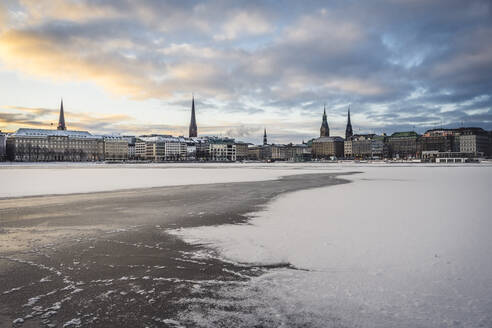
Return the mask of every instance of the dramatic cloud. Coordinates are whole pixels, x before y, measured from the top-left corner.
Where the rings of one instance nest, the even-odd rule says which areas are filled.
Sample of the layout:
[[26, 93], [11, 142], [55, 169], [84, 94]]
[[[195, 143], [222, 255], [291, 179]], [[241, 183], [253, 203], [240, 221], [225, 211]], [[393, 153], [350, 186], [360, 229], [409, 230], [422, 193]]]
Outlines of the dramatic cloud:
[[[53, 81], [87, 81], [98, 85], [113, 94], [139, 100], [158, 99], [168, 108], [183, 103], [193, 91], [203, 99], [202, 108], [220, 118], [202, 122], [200, 132], [226, 133], [241, 138], [257, 138], [265, 125], [271, 128], [278, 141], [296, 141], [317, 133], [322, 105], [326, 103], [333, 132], [342, 135], [348, 103], [352, 103], [354, 125], [357, 131], [393, 131], [397, 129], [423, 129], [442, 124], [447, 126], [472, 125], [492, 129], [492, 4], [486, 0], [447, 0], [425, 1], [403, 0], [274, 2], [238, 1], [133, 1], [59, 0], [53, 1], [9, 0], [0, 5], [0, 64], [8, 70]], [[98, 120], [98, 125], [83, 125], [79, 125], [90, 130], [111, 131], [120, 128], [127, 132], [143, 131], [184, 133], [187, 126], [158, 125], [129, 125], [125, 117], [121, 122]], [[24, 110], [23, 114], [2, 113], [0, 122], [36, 125], [35, 120], [48, 113]]]

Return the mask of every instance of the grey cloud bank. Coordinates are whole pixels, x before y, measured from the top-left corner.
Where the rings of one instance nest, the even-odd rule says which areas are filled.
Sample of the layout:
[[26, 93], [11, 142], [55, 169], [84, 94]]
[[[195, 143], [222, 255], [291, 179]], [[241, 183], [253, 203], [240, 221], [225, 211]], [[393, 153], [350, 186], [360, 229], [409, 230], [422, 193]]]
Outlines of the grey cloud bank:
[[[213, 102], [214, 109], [223, 115], [243, 115], [279, 117], [278, 129], [282, 130], [281, 118], [286, 115], [300, 115], [299, 125], [303, 126], [321, 114], [323, 102], [328, 104], [330, 124], [343, 125], [347, 104], [352, 103], [355, 127], [365, 131], [379, 129], [390, 132], [403, 127], [422, 129], [440, 124], [455, 127], [463, 124], [492, 129], [492, 6], [490, 1], [337, 1], [277, 2], [241, 1], [175, 1], [85, 1], [75, 2], [55, 1], [47, 3], [7, 1], [0, 9], [0, 59], [4, 65], [32, 74], [53, 77], [61, 76], [93, 81], [113, 92], [139, 99], [160, 98], [164, 105], [183, 102], [192, 91]], [[249, 135], [257, 126], [250, 126], [239, 119], [235, 127], [225, 127], [224, 131], [237, 131], [238, 136]], [[305, 130], [291, 131], [291, 139], [304, 137]], [[312, 127], [314, 137], [318, 126]]]

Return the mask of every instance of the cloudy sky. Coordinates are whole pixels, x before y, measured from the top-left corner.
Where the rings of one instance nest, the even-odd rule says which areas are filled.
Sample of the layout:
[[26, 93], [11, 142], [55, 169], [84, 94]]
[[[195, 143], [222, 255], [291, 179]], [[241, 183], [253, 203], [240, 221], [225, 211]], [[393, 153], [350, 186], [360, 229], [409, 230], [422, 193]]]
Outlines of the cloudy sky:
[[419, 132], [435, 127], [478, 126], [492, 130], [492, 1], [480, 0], [269, 1], [53, 0], [1, 0], [0, 5], [0, 130], [14, 130], [20, 127], [50, 128], [52, 123], [56, 124], [60, 100], [63, 96], [68, 129], [85, 129], [95, 133], [120, 133], [124, 134], [165, 133], [183, 135], [187, 133], [192, 92], [196, 99], [199, 135], [227, 135], [246, 141], [261, 142], [263, 127], [267, 128], [272, 142], [299, 142], [318, 135], [325, 102], [332, 135], [344, 135], [347, 107], [351, 103], [354, 131], [380, 133], [415, 129]]

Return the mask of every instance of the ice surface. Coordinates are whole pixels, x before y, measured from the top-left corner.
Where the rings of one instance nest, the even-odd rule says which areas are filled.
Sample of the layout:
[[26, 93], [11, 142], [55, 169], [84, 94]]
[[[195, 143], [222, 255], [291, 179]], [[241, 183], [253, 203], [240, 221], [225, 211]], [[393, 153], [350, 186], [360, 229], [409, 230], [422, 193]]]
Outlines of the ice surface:
[[39, 195], [81, 193], [126, 189], [196, 184], [256, 181], [276, 179], [280, 177], [294, 174], [319, 172], [321, 170], [334, 170], [326, 166], [276, 165], [254, 164], [188, 164], [173, 165], [169, 164], [148, 164], [126, 165], [84, 164], [78, 163], [72, 164], [56, 163], [58, 164], [6, 165], [0, 165], [0, 198]]
[[[223, 317], [237, 316], [239, 320], [252, 320], [249, 325], [257, 324], [262, 316], [277, 320], [273, 325], [293, 324], [315, 326], [338, 325], [369, 327], [492, 327], [492, 208], [490, 193], [492, 182], [492, 166], [449, 167], [424, 166], [396, 167], [365, 167], [359, 169], [365, 173], [348, 177], [353, 183], [291, 193], [280, 197], [269, 205], [266, 211], [256, 214], [249, 225], [228, 225], [185, 229], [176, 232], [189, 242], [207, 243], [216, 248], [227, 259], [245, 263], [289, 263], [298, 268], [310, 271], [281, 269], [251, 280], [248, 287], [223, 289], [224, 297], [244, 298], [245, 308], [252, 302], [261, 310], [254, 315], [226, 312]], [[208, 315], [189, 312], [188, 316], [202, 322], [221, 321], [219, 312]]]
[[81, 324], [81, 320], [78, 318], [74, 318], [70, 320], [63, 324], [63, 327], [78, 326]]
[[[129, 164], [71, 163], [0, 163], [0, 197], [14, 197], [40, 195], [82, 193], [139, 188], [198, 184], [257, 181], [277, 179], [283, 176], [298, 174], [329, 172], [354, 171], [366, 167], [370, 168], [383, 167], [399, 167], [403, 165], [395, 164], [375, 163], [371, 164], [305, 163], [280, 163], [193, 163]], [[436, 166], [432, 165], [409, 164], [413, 166]], [[485, 166], [480, 164], [473, 164], [474, 167]]]

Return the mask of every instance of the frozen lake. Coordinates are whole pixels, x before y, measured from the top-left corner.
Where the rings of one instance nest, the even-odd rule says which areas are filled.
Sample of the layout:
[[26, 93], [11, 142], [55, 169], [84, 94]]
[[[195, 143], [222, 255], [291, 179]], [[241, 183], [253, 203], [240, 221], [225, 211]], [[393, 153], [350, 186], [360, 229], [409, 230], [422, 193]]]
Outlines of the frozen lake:
[[245, 164], [185, 164], [139, 164], [133, 165], [78, 163], [21, 164], [12, 165], [6, 164], [0, 165], [0, 198], [7, 197], [97, 192], [127, 189], [200, 184], [270, 180], [290, 175], [302, 173], [310, 173], [338, 169], [324, 166]]
[[[362, 171], [366, 168], [370, 169], [390, 167], [435, 167], [435, 165], [411, 164], [357, 164], [345, 163], [341, 164], [333, 163], [237, 163], [173, 163], [151, 164], [112, 164], [90, 163], [63, 163], [0, 163], [0, 198], [9, 197], [96, 192], [140, 188], [144, 188], [183, 185], [272, 180], [285, 176], [308, 173]], [[482, 164], [473, 164], [465, 167], [488, 167], [492, 165]]]
[[[59, 164], [0, 165], [0, 197], [78, 193], [124, 189], [213, 183], [270, 180], [287, 175], [322, 172], [362, 172], [344, 177], [353, 183], [293, 192], [276, 198], [260, 212], [252, 213], [250, 224], [213, 226], [169, 230], [191, 244], [205, 244], [211, 252], [207, 254], [194, 254], [194, 263], [202, 256], [217, 256], [234, 265], [270, 265], [281, 266], [257, 277], [219, 288], [218, 297], [183, 299], [188, 310], [179, 314], [183, 322], [194, 322], [196, 326], [212, 327], [220, 325], [241, 326], [376, 327], [492, 327], [492, 227], [490, 193], [492, 182], [492, 165], [481, 165], [345, 164], [316, 163], [300, 164], [165, 164], [133, 165]], [[96, 212], [97, 205], [87, 208]], [[226, 310], [231, 305], [235, 311]], [[165, 212], [158, 208], [159, 215]], [[117, 211], [109, 211], [105, 216]], [[129, 218], [134, 221], [130, 211]]]
[[[278, 326], [287, 325], [370, 327], [492, 327], [492, 206], [490, 200], [490, 187], [492, 183], [492, 166], [453, 167], [423, 166], [396, 167], [360, 166], [361, 174], [347, 177], [354, 183], [296, 192], [282, 196], [271, 203], [265, 211], [254, 214], [250, 225], [226, 225], [173, 231], [190, 243], [204, 243], [216, 250], [225, 259], [240, 263], [268, 264], [289, 263], [294, 267], [303, 270], [278, 269], [252, 280], [244, 286], [223, 288], [224, 298], [234, 298], [244, 303], [245, 312], [232, 313], [223, 311], [191, 311], [183, 315], [204, 326], [210, 326], [233, 317], [252, 326], [261, 322], [273, 322]], [[251, 306], [255, 309], [253, 314], [249, 313]]]

